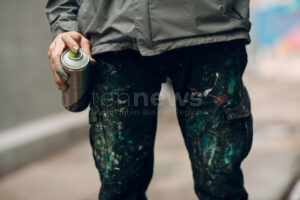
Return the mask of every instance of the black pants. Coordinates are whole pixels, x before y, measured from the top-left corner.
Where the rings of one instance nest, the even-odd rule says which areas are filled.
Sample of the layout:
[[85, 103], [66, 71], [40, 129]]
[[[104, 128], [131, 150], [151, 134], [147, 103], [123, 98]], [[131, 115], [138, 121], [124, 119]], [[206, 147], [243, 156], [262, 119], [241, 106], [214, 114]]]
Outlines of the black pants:
[[192, 166], [195, 191], [200, 200], [213, 199], [247, 199], [247, 194], [243, 185], [243, 175], [239, 165], [248, 154], [251, 148], [253, 131], [249, 97], [246, 89], [243, 84], [242, 78], [247, 62], [247, 54], [243, 42], [233, 41], [196, 46], [174, 50], [155, 56], [143, 57], [136, 51], [130, 50], [100, 54], [96, 59], [98, 64], [93, 69], [94, 80], [92, 85], [93, 91], [91, 97], [89, 118], [90, 122], [90, 139], [96, 166], [99, 171], [102, 184], [98, 199], [105, 200], [146, 199], [145, 193], [152, 176], [154, 155], [153, 151], [157, 120], [158, 95], [162, 84], [168, 76], [172, 81], [176, 99], [178, 119]]

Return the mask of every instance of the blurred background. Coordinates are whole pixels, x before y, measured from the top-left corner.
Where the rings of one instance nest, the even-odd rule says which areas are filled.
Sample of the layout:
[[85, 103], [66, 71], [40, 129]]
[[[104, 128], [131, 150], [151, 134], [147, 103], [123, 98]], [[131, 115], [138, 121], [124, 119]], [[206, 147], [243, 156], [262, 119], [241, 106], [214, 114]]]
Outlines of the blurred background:
[[[1, 69], [0, 78], [1, 97], [0, 102], [0, 200], [46, 200], [50, 199], [69, 200], [92, 200], [97, 199], [100, 182], [92, 157], [92, 153], [88, 139], [88, 130], [87, 111], [75, 115], [64, 110], [61, 104], [61, 93], [57, 91], [52, 78], [47, 52], [51, 39], [50, 32], [44, 12], [46, 0], [36, 1], [1, 0], [0, 15], [0, 62]], [[250, 154], [243, 164], [245, 176], [245, 184], [250, 196], [250, 200], [274, 200], [278, 199], [299, 200], [300, 196], [300, 10], [300, 0], [251, 0], [252, 42], [248, 47], [249, 63], [244, 79], [251, 96], [253, 113], [255, 125], [253, 146]], [[170, 114], [160, 114], [156, 142], [155, 172], [148, 191], [148, 199], [163, 200], [180, 200], [184, 199], [195, 200], [191, 170], [188, 158], [174, 112], [172, 101], [171, 87], [164, 84], [160, 99], [162, 103], [159, 109]]]

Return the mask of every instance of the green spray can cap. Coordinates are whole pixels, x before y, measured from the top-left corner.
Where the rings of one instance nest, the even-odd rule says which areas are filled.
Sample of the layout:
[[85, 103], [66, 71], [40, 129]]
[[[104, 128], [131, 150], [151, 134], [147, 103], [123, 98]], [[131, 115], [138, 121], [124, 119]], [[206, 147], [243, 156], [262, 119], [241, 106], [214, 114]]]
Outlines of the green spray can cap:
[[61, 62], [64, 68], [66, 68], [69, 70], [73, 70], [78, 71], [82, 70], [87, 67], [87, 66], [89, 62], [89, 57], [87, 53], [81, 49], [80, 48], [77, 52], [73, 52], [69, 49], [63, 53], [63, 54], [61, 58]]
[[69, 57], [70, 55], [71, 59], [77, 59], [82, 57], [82, 54], [80, 50], [79, 50], [76, 52], [74, 52], [70, 50], [69, 53]]

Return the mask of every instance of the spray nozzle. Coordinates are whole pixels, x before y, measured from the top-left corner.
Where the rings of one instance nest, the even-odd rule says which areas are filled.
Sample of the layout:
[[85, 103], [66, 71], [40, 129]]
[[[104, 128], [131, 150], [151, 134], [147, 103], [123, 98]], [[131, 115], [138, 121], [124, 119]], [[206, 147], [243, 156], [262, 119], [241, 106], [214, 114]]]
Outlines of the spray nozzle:
[[80, 52], [79, 48], [77, 52], [74, 52], [70, 50], [69, 53], [69, 57], [72, 59], [80, 59], [82, 55], [81, 50]]

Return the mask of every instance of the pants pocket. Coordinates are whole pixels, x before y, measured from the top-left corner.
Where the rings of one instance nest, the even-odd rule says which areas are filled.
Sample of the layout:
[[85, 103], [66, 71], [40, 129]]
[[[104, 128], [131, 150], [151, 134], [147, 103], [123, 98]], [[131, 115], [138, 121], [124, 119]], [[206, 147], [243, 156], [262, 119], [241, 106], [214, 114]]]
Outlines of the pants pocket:
[[252, 145], [253, 131], [253, 122], [252, 115], [247, 104], [239, 103], [234, 108], [228, 109], [224, 109], [227, 120], [225, 124], [224, 130], [220, 137], [221, 143], [221, 149], [219, 157], [221, 166], [221, 172], [227, 174], [231, 173], [240, 167], [241, 162], [246, 158], [250, 151]]
[[236, 119], [243, 118], [247, 117], [251, 115], [251, 107], [250, 98], [248, 94], [247, 90], [242, 84], [242, 87], [239, 92], [238, 97], [233, 98], [228, 100], [223, 106], [224, 111], [228, 120], [232, 120]]

